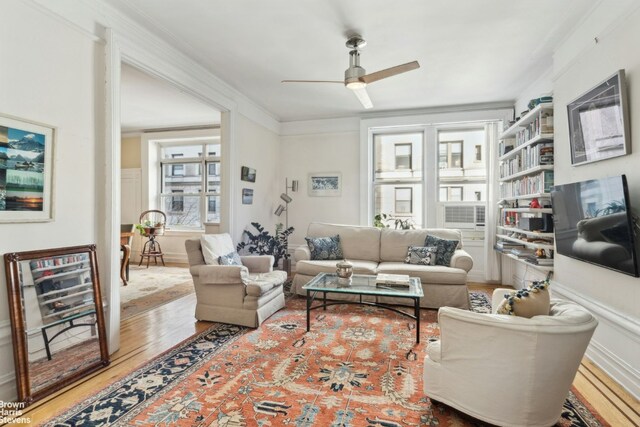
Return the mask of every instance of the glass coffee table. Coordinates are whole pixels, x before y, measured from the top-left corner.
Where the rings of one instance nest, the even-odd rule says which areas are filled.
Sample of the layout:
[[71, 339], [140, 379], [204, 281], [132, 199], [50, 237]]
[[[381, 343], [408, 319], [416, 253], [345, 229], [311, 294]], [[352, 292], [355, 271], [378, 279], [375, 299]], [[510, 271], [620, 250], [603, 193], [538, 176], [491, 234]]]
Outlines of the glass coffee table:
[[[410, 288], [376, 287], [376, 276], [368, 275], [352, 275], [352, 281], [348, 286], [340, 283], [336, 274], [320, 273], [303, 287], [307, 294], [306, 308], [307, 320], [307, 332], [310, 331], [310, 311], [320, 308], [326, 309], [330, 305], [351, 304], [369, 305], [387, 309], [403, 315], [416, 321], [416, 343], [420, 343], [420, 298], [424, 296], [420, 278], [410, 277]], [[413, 301], [414, 314], [404, 312], [390, 304], [378, 302], [378, 297], [386, 297], [405, 298]], [[338, 293], [358, 295], [360, 301], [335, 301], [327, 302], [327, 293]], [[319, 293], [322, 293], [322, 304], [312, 306], [314, 300]], [[376, 301], [363, 301], [362, 296], [374, 296]]]

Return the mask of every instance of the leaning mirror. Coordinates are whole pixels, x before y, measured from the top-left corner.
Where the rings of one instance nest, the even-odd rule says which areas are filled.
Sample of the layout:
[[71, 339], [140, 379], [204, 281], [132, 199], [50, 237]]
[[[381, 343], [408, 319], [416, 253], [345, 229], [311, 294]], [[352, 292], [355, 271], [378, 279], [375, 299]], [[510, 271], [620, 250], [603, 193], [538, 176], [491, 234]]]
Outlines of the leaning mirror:
[[100, 368], [109, 364], [102, 304], [98, 276], [95, 245], [73, 247], [4, 254], [5, 261], [18, 394], [19, 400], [28, 404], [41, 398]]

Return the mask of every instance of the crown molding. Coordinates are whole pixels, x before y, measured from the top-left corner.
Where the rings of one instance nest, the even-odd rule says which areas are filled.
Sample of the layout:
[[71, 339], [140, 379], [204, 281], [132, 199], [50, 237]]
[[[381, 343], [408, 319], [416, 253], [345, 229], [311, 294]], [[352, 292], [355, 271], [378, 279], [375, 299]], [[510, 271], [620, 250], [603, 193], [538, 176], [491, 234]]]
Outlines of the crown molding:
[[171, 77], [172, 83], [191, 95], [220, 110], [235, 110], [277, 134], [280, 130], [279, 118], [251, 99], [219, 78], [192, 56], [177, 48], [165, 39], [166, 33], [158, 35], [103, 0], [54, 1], [42, 0], [26, 0], [27, 3], [98, 43], [106, 44], [106, 29], [110, 27], [126, 62], [158, 78]]

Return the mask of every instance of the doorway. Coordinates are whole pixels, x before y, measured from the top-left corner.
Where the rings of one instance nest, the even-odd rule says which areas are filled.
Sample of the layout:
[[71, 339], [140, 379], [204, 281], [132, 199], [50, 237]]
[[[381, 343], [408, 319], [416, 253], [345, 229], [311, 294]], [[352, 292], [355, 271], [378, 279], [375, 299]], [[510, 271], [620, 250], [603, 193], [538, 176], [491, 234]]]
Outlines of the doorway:
[[[193, 285], [184, 248], [184, 240], [199, 237], [204, 231], [205, 226], [216, 227], [220, 221], [221, 175], [221, 147], [220, 134], [221, 112], [177, 88], [171, 83], [122, 62], [120, 84], [120, 189], [120, 218], [123, 271], [120, 278], [120, 315], [123, 320], [183, 297], [193, 292]], [[124, 263], [128, 252], [128, 269]], [[153, 256], [148, 256], [153, 243]]]

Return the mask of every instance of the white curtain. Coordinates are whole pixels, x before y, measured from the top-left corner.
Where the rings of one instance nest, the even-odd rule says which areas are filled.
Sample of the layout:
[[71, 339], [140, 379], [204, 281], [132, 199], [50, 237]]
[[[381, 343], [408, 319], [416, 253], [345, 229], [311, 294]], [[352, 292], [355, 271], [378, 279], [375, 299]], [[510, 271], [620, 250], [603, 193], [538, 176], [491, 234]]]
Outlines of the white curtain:
[[485, 216], [485, 233], [484, 248], [486, 264], [485, 269], [485, 280], [490, 281], [501, 281], [501, 270], [500, 255], [493, 248], [496, 238], [496, 226], [498, 225], [499, 213], [498, 205], [499, 197], [499, 189], [498, 146], [499, 122], [490, 122], [485, 125], [485, 135], [486, 139], [485, 144], [488, 160], [486, 163], [487, 171], [486, 175], [487, 179], [487, 206]]

